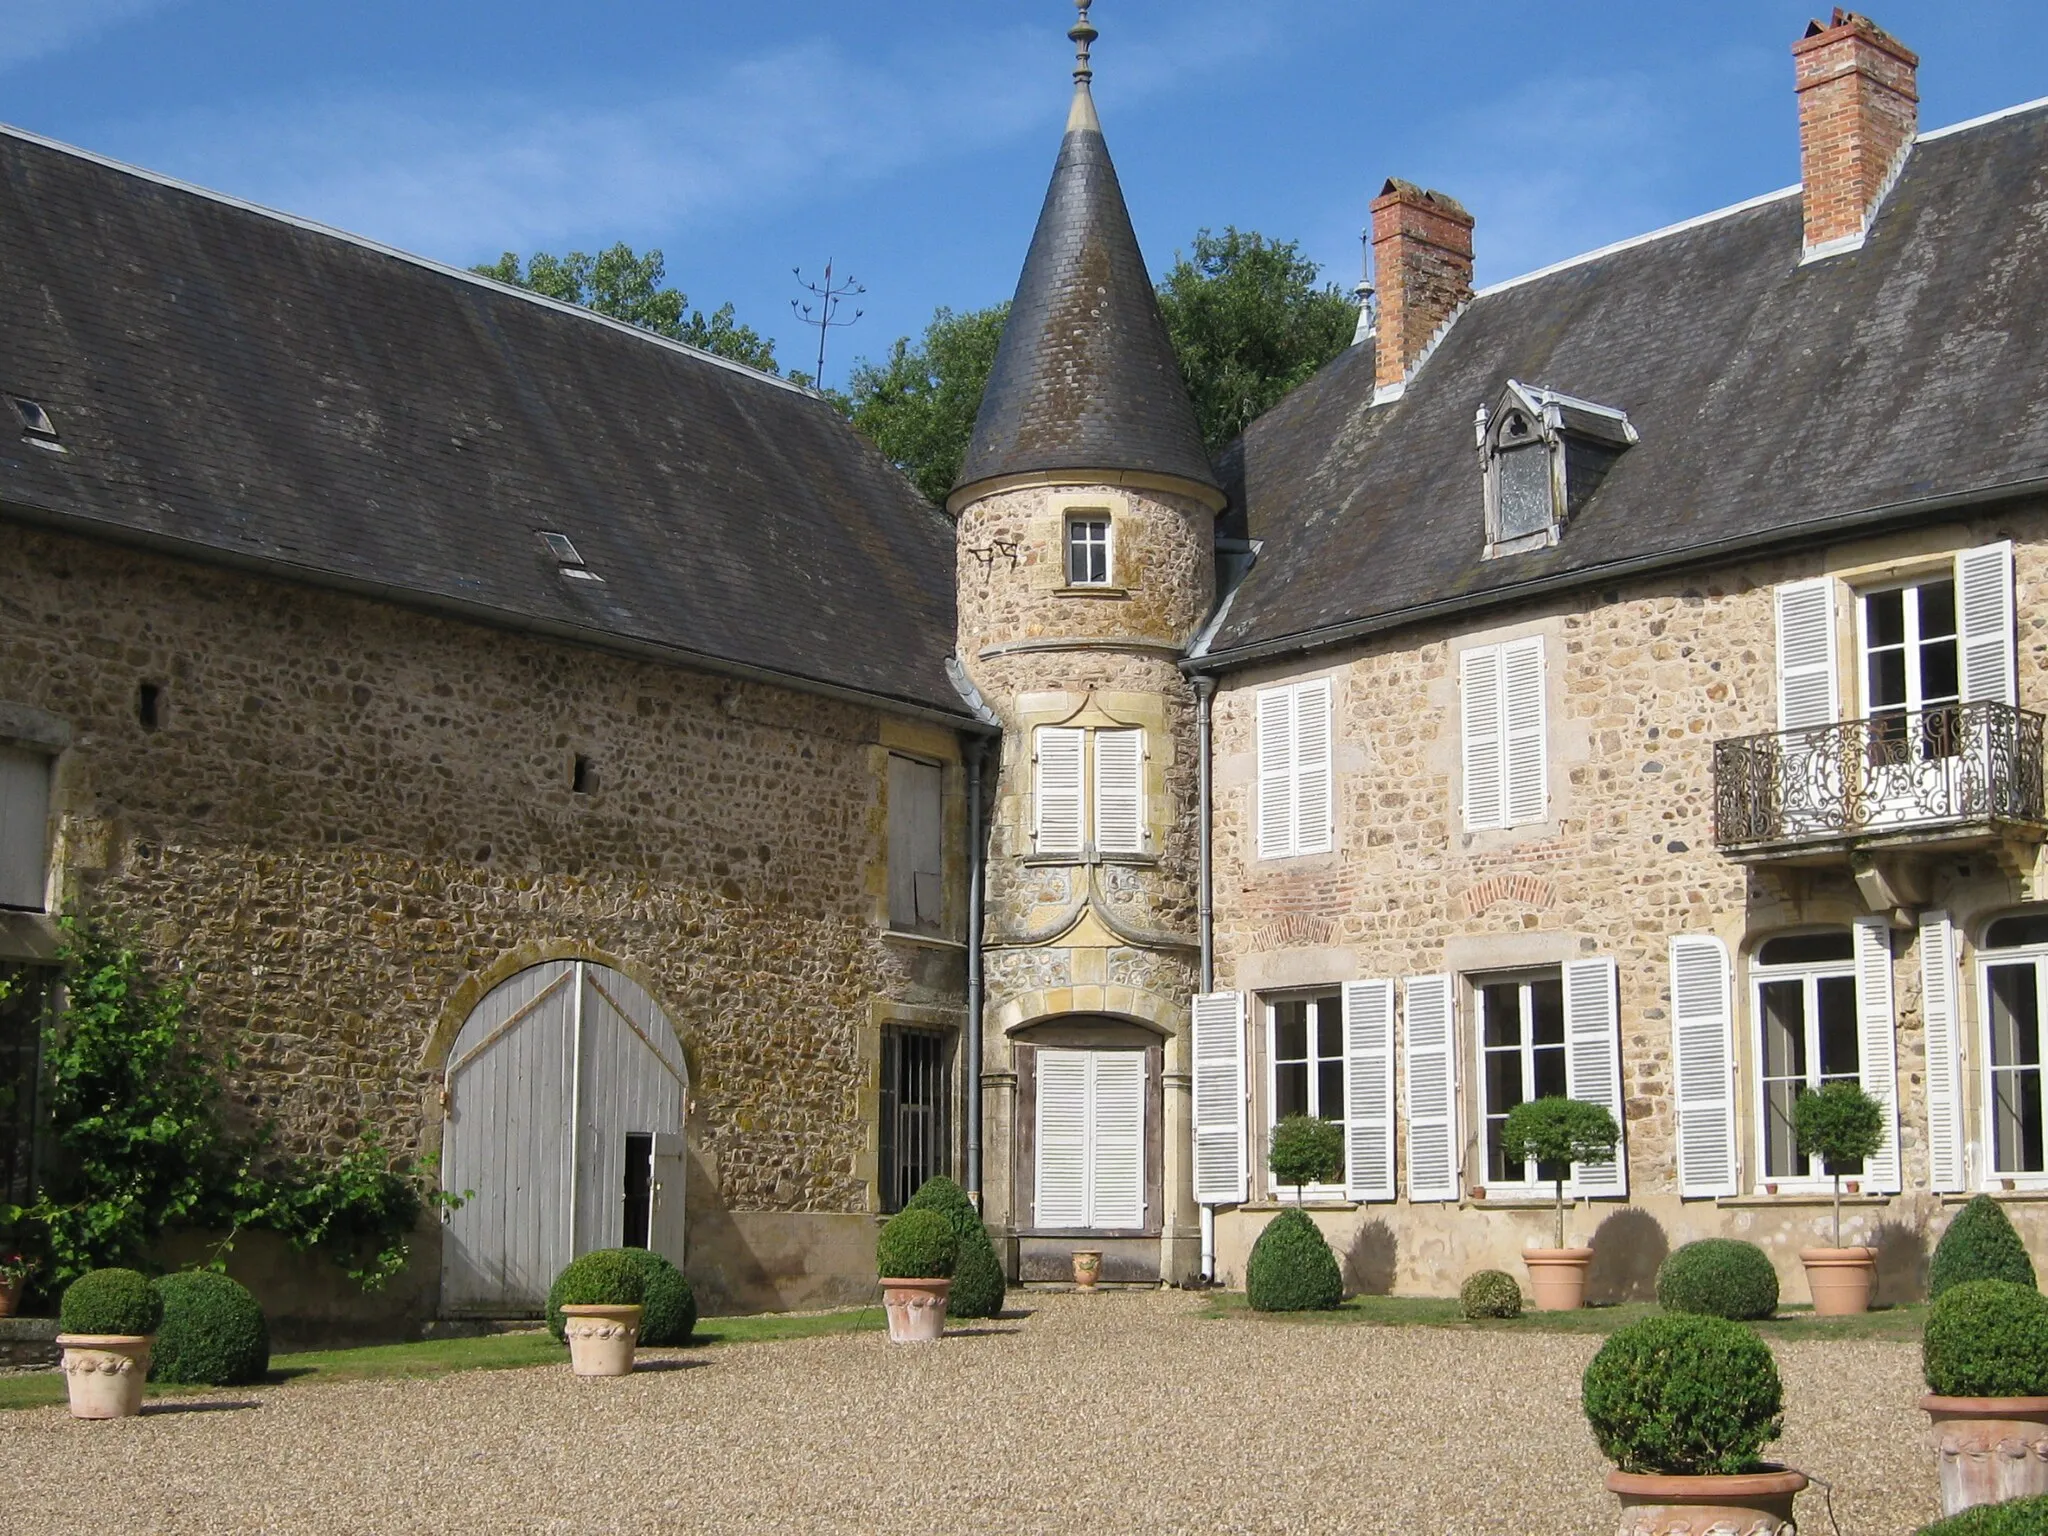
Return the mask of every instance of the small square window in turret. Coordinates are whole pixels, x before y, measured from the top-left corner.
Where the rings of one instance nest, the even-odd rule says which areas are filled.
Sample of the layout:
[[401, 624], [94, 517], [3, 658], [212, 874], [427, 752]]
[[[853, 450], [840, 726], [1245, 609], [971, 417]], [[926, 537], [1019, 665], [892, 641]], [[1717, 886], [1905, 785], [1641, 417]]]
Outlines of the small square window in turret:
[[1107, 586], [1111, 580], [1110, 520], [1099, 512], [1069, 516], [1067, 523], [1067, 577], [1069, 586]]

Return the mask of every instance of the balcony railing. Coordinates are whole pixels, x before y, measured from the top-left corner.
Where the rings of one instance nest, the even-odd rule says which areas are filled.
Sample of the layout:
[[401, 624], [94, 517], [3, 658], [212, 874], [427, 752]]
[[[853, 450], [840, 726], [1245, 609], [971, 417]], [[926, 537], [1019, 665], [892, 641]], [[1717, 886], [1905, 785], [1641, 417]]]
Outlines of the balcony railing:
[[1723, 849], [1859, 838], [1952, 826], [2041, 825], [2048, 817], [2044, 808], [2042, 715], [1999, 703], [1973, 702], [1847, 720], [1823, 727], [1723, 740], [1715, 744], [1715, 836]]

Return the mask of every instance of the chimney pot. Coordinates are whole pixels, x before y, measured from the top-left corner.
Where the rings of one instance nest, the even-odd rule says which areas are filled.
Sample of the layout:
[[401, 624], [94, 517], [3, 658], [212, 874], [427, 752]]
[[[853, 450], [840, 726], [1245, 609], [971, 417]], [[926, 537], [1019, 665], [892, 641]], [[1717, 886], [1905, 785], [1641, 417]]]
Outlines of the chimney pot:
[[1473, 218], [1453, 197], [1392, 177], [1371, 204], [1373, 265], [1377, 298], [1375, 381], [1380, 390], [1403, 384], [1438, 331], [1473, 295]]
[[1917, 56], [1863, 15], [1837, 7], [1829, 24], [1813, 21], [1793, 49], [1800, 118], [1805, 255], [1809, 259], [1859, 247], [1877, 208], [1899, 172], [1917, 131]]

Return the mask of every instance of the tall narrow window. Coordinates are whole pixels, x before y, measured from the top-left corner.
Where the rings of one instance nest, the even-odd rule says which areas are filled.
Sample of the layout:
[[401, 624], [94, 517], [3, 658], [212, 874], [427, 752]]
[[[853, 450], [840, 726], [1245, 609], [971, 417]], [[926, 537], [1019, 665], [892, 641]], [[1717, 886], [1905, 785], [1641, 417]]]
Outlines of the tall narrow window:
[[43, 1003], [54, 972], [45, 968], [0, 961], [0, 1204], [27, 1205], [33, 1195], [35, 1180], [34, 1160], [39, 1054]]
[[879, 1146], [880, 1192], [885, 1213], [900, 1210], [928, 1178], [951, 1173], [949, 1129], [949, 1085], [946, 1035], [936, 1031], [889, 1027], [883, 1031]]
[[[1861, 1084], [1863, 1068], [1857, 986], [1850, 932], [1775, 937], [1760, 947], [1752, 970], [1758, 1038], [1760, 1164], [1764, 1178], [1776, 1180], [1821, 1179], [1830, 1171], [1819, 1160], [1798, 1154], [1793, 1128], [1793, 1109], [1799, 1096], [1835, 1080]], [[1861, 1173], [1860, 1165], [1843, 1173]]]
[[1067, 522], [1067, 581], [1070, 586], [1105, 586], [1111, 583], [1110, 521], [1107, 515], [1099, 513], [1069, 515]]
[[1333, 720], [1332, 679], [1325, 677], [1258, 691], [1257, 700], [1258, 854], [1265, 859], [1331, 851], [1334, 837]]
[[1544, 650], [1540, 635], [1498, 645], [1468, 648], [1460, 657], [1464, 817], [1467, 829], [1505, 828], [1545, 820], [1548, 814], [1547, 741]]
[[1487, 981], [1475, 987], [1482, 1065], [1480, 1079], [1487, 1177], [1490, 1184], [1534, 1183], [1559, 1176], [1559, 1172], [1533, 1162], [1509, 1161], [1502, 1150], [1502, 1132], [1508, 1112], [1524, 1100], [1567, 1095], [1565, 1002], [1561, 973], [1551, 970], [1526, 977]]
[[1984, 944], [1982, 1003], [1986, 1040], [1985, 1101], [1988, 1124], [1985, 1137], [1992, 1175], [2006, 1177], [2048, 1175], [2048, 1103], [2044, 1103], [2043, 1006], [2048, 993], [2048, 916], [2004, 918], [1992, 924]]
[[1145, 1225], [1145, 1063], [1140, 1052], [1041, 1048], [1036, 1055], [1036, 1141], [1034, 1223], [1041, 1228], [1135, 1229]]
[[[1270, 1072], [1269, 1123], [1275, 1123], [1290, 1115], [1309, 1115], [1344, 1125], [1347, 1109], [1347, 1062], [1340, 994], [1333, 994], [1277, 1000], [1267, 1006]], [[1316, 1192], [1342, 1197], [1342, 1184], [1323, 1189], [1311, 1186]], [[1275, 1196], [1292, 1195], [1292, 1188], [1275, 1188]]]
[[938, 933], [942, 927], [943, 776], [940, 766], [892, 753], [889, 759], [888, 802], [888, 877], [889, 927], [902, 932]]
[[1956, 705], [1960, 697], [1956, 586], [1951, 576], [1861, 594], [1865, 712], [1870, 719], [1870, 751], [1873, 767], [1956, 756], [1960, 746]]
[[1041, 727], [1034, 733], [1036, 761], [1034, 823], [1037, 854], [1131, 856], [1145, 853], [1148, 836], [1145, 788], [1146, 736], [1143, 730], [1071, 727]]
[[0, 907], [40, 911], [45, 907], [49, 828], [50, 756], [28, 747], [0, 745]]

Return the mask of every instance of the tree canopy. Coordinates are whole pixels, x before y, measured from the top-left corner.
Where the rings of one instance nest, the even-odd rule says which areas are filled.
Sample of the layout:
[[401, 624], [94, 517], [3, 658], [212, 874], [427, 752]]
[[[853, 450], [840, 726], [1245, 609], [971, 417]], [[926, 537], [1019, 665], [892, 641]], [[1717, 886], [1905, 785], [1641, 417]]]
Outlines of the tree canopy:
[[914, 347], [908, 337], [897, 339], [881, 362], [862, 359], [853, 367], [843, 407], [852, 421], [893, 462], [901, 466], [928, 499], [941, 504], [951, 488], [963, 458], [1009, 309], [1007, 303], [961, 313], [941, 306]]
[[708, 315], [689, 308], [687, 296], [677, 288], [664, 286], [665, 260], [659, 248], [637, 253], [622, 241], [594, 255], [575, 250], [563, 256], [538, 251], [523, 263], [514, 252], [505, 252], [497, 262], [475, 266], [470, 270], [487, 277], [574, 304], [774, 375], [779, 372], [772, 340], [737, 321], [733, 304], [724, 304]]

